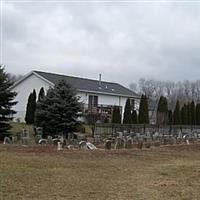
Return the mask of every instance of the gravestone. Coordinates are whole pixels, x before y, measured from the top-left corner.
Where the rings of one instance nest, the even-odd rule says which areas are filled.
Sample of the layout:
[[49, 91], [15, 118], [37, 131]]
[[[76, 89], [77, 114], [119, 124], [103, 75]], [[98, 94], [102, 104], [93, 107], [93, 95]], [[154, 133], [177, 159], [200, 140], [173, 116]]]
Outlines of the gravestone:
[[79, 149], [81, 149], [86, 150], [87, 148], [87, 146], [86, 141], [80, 141], [79, 144]]
[[98, 148], [96, 146], [89, 142], [86, 142], [87, 148], [91, 150], [96, 150]]
[[52, 136], [47, 136], [47, 143], [51, 145], [53, 144], [53, 141]]
[[119, 137], [117, 137], [115, 141], [115, 146], [114, 147], [115, 149], [119, 149], [123, 148], [123, 142], [121, 138]]
[[11, 144], [12, 143], [10, 138], [8, 137], [4, 137], [4, 141], [3, 144]]
[[57, 150], [59, 151], [63, 149], [62, 147], [62, 143], [61, 142], [57, 142]]
[[45, 139], [41, 138], [38, 142], [38, 144], [44, 145], [42, 144], [47, 144], [47, 139]]
[[105, 148], [106, 150], [110, 150], [112, 145], [112, 144], [111, 140], [106, 140], [105, 143]]

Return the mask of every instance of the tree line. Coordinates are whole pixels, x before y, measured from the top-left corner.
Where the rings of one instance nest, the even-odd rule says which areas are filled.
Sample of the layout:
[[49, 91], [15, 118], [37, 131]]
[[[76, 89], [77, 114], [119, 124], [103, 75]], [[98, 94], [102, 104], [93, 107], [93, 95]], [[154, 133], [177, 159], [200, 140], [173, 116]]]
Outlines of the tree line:
[[122, 119], [122, 115], [118, 106], [114, 106], [112, 114], [112, 123], [116, 123], [131, 124], [149, 124], [149, 114], [148, 101], [148, 97], [147, 99], [146, 95], [142, 95], [140, 99], [139, 112], [136, 110], [134, 105], [131, 105], [131, 102], [129, 98], [126, 101], [126, 102], [123, 115], [123, 121]]
[[139, 94], [145, 94], [147, 97], [149, 102], [149, 108], [153, 111], [152, 114], [156, 112], [157, 110], [159, 100], [161, 96], [166, 97], [167, 99], [168, 105], [168, 109], [173, 111], [175, 109], [177, 101], [179, 101], [179, 104], [181, 108], [185, 105], [183, 104], [188, 104], [189, 101], [191, 103], [193, 100], [195, 104], [199, 104], [200, 102], [200, 80], [191, 81], [187, 80], [177, 82], [171, 81], [162, 81], [158, 80], [141, 78], [137, 83], [132, 83], [129, 85], [130, 89]]

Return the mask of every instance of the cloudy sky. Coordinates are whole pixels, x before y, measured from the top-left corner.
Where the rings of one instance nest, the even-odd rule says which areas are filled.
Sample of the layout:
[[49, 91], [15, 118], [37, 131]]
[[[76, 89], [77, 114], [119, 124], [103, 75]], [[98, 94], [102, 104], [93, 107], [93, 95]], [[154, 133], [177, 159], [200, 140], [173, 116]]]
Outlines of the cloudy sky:
[[54, 2], [38, 0], [35, 2], [17, 0], [13, 1], [9, 0], [5, 1], [1, 2], [1, 28], [2, 36], [1, 45], [2, 55], [1, 62], [6, 66], [6, 71], [18, 74], [24, 74], [34, 69], [96, 79], [98, 78], [98, 74], [101, 73], [103, 80], [119, 82], [127, 86], [132, 82], [136, 82], [140, 77], [175, 81], [188, 79], [191, 80], [200, 79], [200, 2], [182, 1], [155, 2], [107, 1], [96, 1], [91, 3], [88, 1], [60, 1]]

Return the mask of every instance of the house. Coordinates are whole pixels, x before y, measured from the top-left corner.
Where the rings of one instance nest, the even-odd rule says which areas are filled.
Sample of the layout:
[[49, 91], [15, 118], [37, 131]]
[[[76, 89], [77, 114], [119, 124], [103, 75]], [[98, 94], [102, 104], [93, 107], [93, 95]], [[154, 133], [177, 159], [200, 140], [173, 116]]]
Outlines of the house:
[[139, 102], [139, 97], [136, 93], [117, 83], [110, 82], [106, 82], [101, 80], [101, 74], [99, 80], [95, 80], [83, 78], [69, 76], [58, 74], [39, 71], [32, 71], [23, 77], [13, 85], [12, 90], [17, 92], [16, 100], [18, 103], [14, 108], [18, 113], [13, 117], [19, 120], [24, 121], [26, 111], [26, 107], [28, 99], [29, 94], [35, 89], [38, 96], [39, 90], [43, 87], [46, 92], [49, 88], [54, 86], [59, 80], [63, 79], [73, 87], [77, 90], [77, 94], [80, 98], [80, 100], [83, 104], [83, 109], [82, 111], [85, 116], [90, 115], [109, 116], [111, 115], [113, 106], [119, 106], [123, 114], [126, 99], [129, 98], [134, 102]]

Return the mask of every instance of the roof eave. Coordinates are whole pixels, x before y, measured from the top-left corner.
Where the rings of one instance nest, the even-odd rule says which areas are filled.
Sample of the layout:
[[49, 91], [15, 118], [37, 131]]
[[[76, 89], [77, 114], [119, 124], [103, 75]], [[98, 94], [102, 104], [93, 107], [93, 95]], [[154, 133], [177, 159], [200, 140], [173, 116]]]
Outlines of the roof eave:
[[55, 84], [41, 76], [36, 72], [33, 70], [32, 71], [23, 76], [22, 78], [15, 82], [11, 88], [11, 90], [14, 88], [26, 79], [33, 74], [37, 76], [39, 78], [46, 82], [52, 86], [55, 86], [53, 85]]
[[86, 90], [77, 89], [77, 91], [81, 92], [92, 93], [103, 94], [113, 96], [118, 96], [130, 98], [138, 98], [139, 100], [139, 97], [137, 96], [132, 95], [128, 95], [116, 93], [102, 92], [98, 91]]

